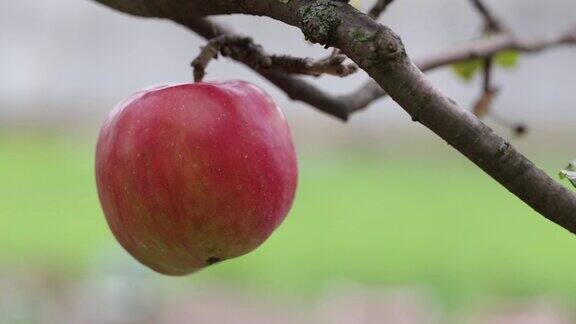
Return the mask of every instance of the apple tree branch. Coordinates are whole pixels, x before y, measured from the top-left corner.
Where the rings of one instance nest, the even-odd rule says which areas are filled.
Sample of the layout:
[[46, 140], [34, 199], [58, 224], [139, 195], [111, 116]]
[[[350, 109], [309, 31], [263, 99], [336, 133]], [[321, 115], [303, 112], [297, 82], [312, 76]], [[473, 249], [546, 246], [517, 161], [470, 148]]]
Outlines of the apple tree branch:
[[[576, 195], [550, 177], [470, 112], [457, 104], [432, 85], [417, 66], [411, 61], [399, 36], [387, 26], [382, 25], [341, 0], [261, 0], [257, 1], [239, 0], [95, 0], [118, 10], [135, 15], [170, 19], [179, 21], [211, 15], [228, 14], [242, 14], [266, 16], [300, 29], [309, 41], [331, 47], [338, 48], [374, 79], [382, 89], [408, 113], [412, 119], [419, 122], [431, 130], [515, 195], [543, 216], [570, 231], [576, 234]], [[542, 43], [536, 45], [520, 43], [509, 36], [491, 41], [490, 49], [512, 46], [530, 49], [541, 48]], [[544, 40], [544, 44], [573, 42], [573, 37], [563, 37]], [[475, 50], [455, 53], [459, 55], [480, 56]]]

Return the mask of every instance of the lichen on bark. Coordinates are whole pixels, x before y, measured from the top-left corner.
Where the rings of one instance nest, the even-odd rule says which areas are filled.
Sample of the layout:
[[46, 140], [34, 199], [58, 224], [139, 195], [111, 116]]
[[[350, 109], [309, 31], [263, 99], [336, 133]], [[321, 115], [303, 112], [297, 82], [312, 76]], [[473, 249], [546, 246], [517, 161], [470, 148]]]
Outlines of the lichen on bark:
[[349, 35], [355, 40], [353, 41], [364, 43], [372, 41], [374, 38], [374, 34], [368, 33], [361, 28], [353, 28], [349, 33]]
[[337, 9], [343, 3], [329, 0], [316, 0], [304, 6], [299, 12], [302, 22], [302, 30], [307, 40], [325, 45], [329, 44], [333, 35], [335, 30], [341, 22]]

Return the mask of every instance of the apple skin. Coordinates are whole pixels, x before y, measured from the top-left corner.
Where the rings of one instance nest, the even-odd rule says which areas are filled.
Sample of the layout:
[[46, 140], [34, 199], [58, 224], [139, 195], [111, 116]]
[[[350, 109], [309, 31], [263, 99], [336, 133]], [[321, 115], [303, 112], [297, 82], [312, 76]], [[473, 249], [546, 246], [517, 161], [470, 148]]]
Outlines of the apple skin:
[[298, 175], [296, 155], [290, 131], [284, 116], [280, 109], [265, 92], [253, 85], [242, 81], [181, 84], [164, 86], [142, 90], [119, 104], [110, 114], [101, 128], [96, 150], [96, 179], [100, 201], [109, 226], [117, 240], [129, 253], [143, 264], [158, 272], [169, 275], [185, 275], [217, 262], [246, 254], [261, 245], [282, 222], [290, 209], [294, 198]]

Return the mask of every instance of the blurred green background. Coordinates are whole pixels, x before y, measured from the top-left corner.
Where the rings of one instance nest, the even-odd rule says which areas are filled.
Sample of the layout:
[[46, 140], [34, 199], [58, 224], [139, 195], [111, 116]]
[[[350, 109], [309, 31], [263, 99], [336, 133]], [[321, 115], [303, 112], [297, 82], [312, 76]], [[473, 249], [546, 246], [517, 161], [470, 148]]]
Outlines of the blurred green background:
[[[333, 281], [344, 280], [389, 286], [417, 283], [430, 288], [448, 305], [458, 306], [481, 294], [508, 296], [526, 296], [554, 293], [576, 300], [576, 241], [572, 235], [541, 217], [462, 158], [443, 159], [438, 156], [419, 156], [408, 153], [382, 156], [374, 152], [341, 153], [336, 151], [321, 156], [306, 152], [300, 156], [301, 179], [295, 205], [287, 220], [261, 249], [241, 258], [225, 262], [185, 279], [191, 283], [216, 280], [281, 294], [315, 296]], [[94, 255], [105, 249], [120, 250], [108, 229], [98, 204], [93, 173], [93, 142], [68, 137], [27, 135], [23, 136], [3, 136], [0, 142], [0, 170], [2, 206], [0, 210], [0, 261], [5, 264], [40, 267], [80, 277]], [[126, 254], [122, 261], [141, 267]], [[548, 170], [554, 175], [556, 166], [548, 165]]]

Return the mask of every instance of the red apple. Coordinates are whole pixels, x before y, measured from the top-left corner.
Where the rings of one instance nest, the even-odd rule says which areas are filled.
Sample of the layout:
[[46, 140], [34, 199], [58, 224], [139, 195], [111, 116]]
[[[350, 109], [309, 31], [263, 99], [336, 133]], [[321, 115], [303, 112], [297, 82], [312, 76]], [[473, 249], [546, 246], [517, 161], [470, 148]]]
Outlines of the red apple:
[[99, 198], [109, 226], [120, 244], [140, 262], [158, 272], [170, 275], [184, 275], [220, 261], [240, 256], [253, 250], [263, 243], [285, 218], [293, 202], [297, 180], [297, 166], [295, 150], [287, 123], [280, 109], [265, 92], [253, 85], [242, 81], [182, 84], [156, 87], [135, 93], [111, 112], [101, 129], [96, 151], [96, 175]]

